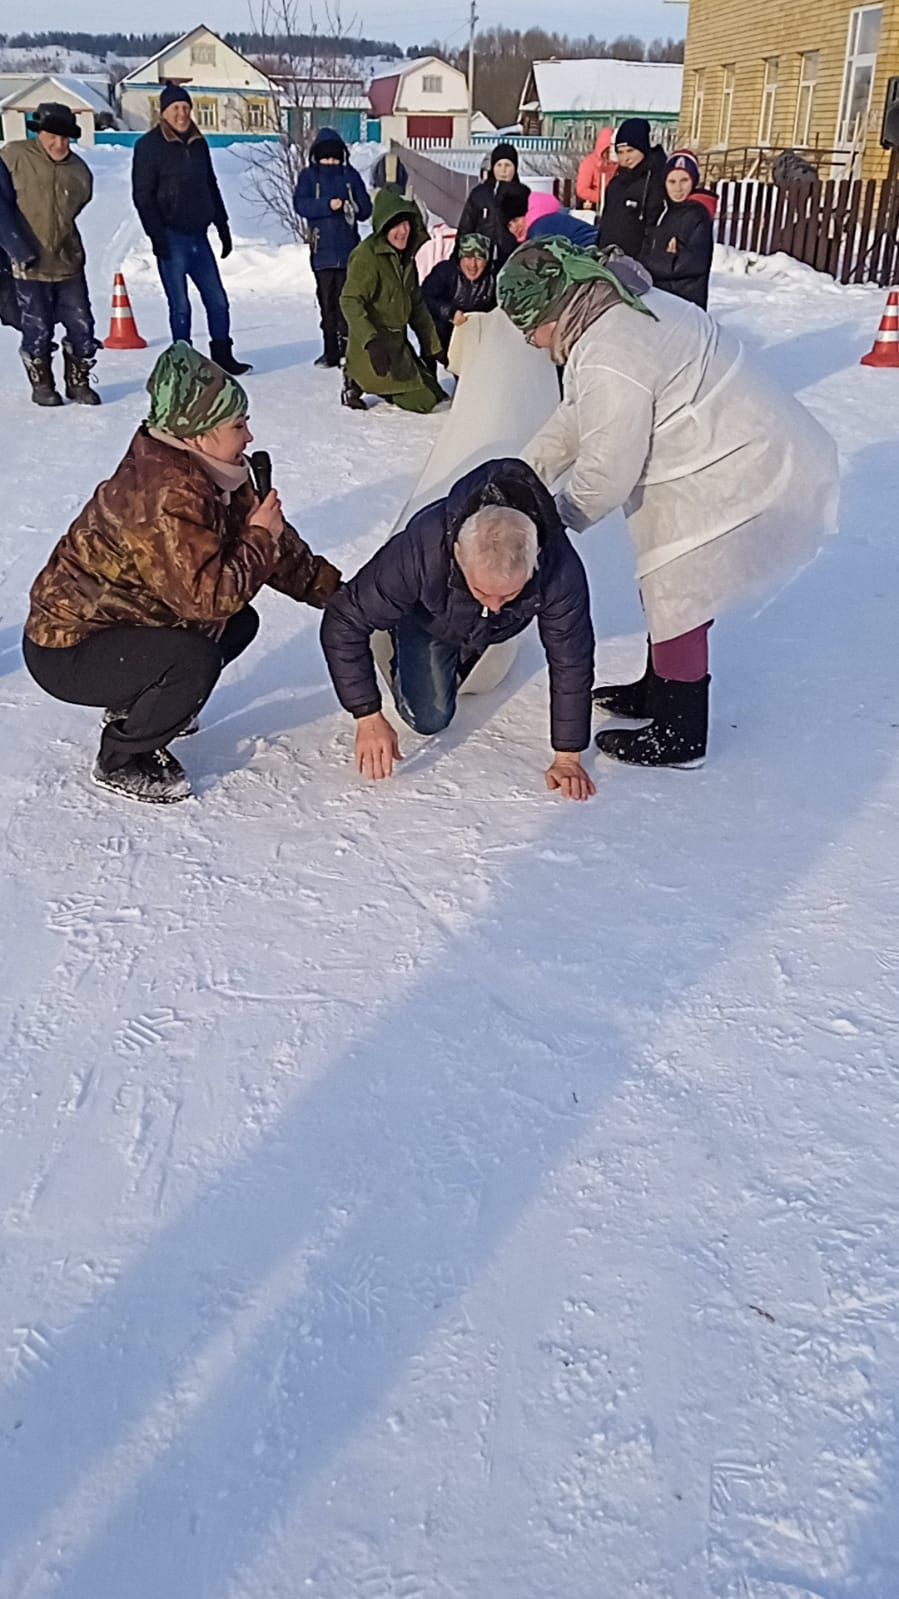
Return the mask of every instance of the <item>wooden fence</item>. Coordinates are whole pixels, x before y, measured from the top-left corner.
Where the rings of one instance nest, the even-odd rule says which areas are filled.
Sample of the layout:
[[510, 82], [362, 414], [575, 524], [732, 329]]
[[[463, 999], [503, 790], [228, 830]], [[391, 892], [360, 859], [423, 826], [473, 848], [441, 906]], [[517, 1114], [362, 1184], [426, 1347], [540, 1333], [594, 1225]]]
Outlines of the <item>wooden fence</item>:
[[869, 180], [815, 181], [783, 189], [771, 183], [722, 183], [717, 186], [718, 203], [717, 242], [762, 255], [782, 252], [845, 283], [891, 285], [899, 268], [899, 182]]

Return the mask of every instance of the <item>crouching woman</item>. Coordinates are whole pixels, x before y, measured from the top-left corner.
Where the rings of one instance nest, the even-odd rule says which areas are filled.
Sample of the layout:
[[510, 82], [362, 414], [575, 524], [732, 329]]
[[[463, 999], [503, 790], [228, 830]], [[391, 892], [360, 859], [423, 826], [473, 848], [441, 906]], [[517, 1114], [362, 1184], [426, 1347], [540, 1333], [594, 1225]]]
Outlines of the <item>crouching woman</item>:
[[260, 504], [250, 484], [245, 449], [251, 441], [246, 391], [232, 378], [185, 343], [176, 343], [160, 357], [149, 382], [151, 411], [110, 480], [103, 482], [57, 546], [33, 586], [23, 645], [26, 667], [42, 689], [65, 703], [107, 708], [93, 776], [98, 785], [140, 802], [169, 803], [188, 797], [191, 784], [167, 745], [188, 731], [225, 667], [252, 642], [260, 621], [250, 602], [264, 585], [320, 608], [341, 581], [337, 570], [311, 550], [284, 520], [278, 495], [271, 491]]

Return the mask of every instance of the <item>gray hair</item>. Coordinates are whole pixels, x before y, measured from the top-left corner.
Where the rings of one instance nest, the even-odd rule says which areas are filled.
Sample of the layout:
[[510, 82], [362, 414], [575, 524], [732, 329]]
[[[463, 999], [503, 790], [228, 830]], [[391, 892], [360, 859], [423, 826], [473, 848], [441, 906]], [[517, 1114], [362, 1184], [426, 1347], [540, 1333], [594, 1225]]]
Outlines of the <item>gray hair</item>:
[[456, 544], [456, 557], [463, 572], [475, 569], [480, 573], [487, 573], [505, 583], [525, 573], [530, 576], [536, 568], [538, 557], [538, 534], [534, 521], [524, 513], [509, 507], [492, 505], [483, 507], [467, 518], [458, 532]]

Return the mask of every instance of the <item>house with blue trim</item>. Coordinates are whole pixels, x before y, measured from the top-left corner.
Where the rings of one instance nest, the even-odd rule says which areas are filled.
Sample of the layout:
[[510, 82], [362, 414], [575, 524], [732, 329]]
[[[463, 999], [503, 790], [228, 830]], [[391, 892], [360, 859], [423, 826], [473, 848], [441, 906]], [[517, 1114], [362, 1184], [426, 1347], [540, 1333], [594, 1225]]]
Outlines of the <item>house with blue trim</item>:
[[159, 119], [159, 98], [165, 84], [182, 84], [192, 96], [195, 121], [205, 135], [227, 135], [229, 139], [275, 137], [281, 121], [277, 88], [268, 76], [205, 25], [200, 25], [172, 42], [121, 80], [118, 101], [121, 119], [127, 128], [141, 132], [153, 127]]

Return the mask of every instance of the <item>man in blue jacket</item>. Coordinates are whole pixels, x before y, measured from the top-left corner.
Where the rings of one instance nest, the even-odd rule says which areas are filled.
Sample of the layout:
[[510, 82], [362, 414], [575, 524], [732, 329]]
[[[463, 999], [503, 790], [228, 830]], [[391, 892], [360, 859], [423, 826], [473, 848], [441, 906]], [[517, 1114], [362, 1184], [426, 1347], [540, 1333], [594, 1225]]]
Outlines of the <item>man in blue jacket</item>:
[[586, 800], [596, 792], [580, 755], [589, 743], [594, 642], [585, 572], [560, 520], [554, 500], [530, 467], [518, 459], [497, 459], [468, 472], [445, 497], [424, 508], [328, 601], [320, 637], [340, 704], [356, 719], [356, 763], [359, 773], [374, 780], [389, 777], [401, 756], [395, 731], [383, 715], [371, 643], [373, 633], [388, 634], [391, 685], [398, 715], [419, 733], [434, 734], [450, 725], [460, 684], [489, 647], [515, 637], [536, 617], [549, 668], [553, 760], [546, 774], [547, 787], [573, 799]]
[[135, 144], [132, 172], [132, 197], [143, 227], [152, 245], [169, 308], [172, 342], [191, 342], [191, 310], [187, 279], [195, 283], [207, 315], [212, 361], [236, 377], [252, 369], [234, 358], [229, 303], [207, 233], [213, 225], [220, 237], [222, 260], [232, 253], [232, 241], [227, 214], [215, 174], [208, 145], [193, 119], [191, 97], [183, 85], [167, 84], [160, 95], [160, 123]]
[[347, 146], [336, 131], [325, 127], [318, 132], [310, 151], [309, 165], [301, 172], [295, 191], [294, 208], [307, 225], [312, 267], [315, 277], [324, 349], [314, 364], [320, 367], [339, 367], [346, 351], [347, 327], [340, 305], [349, 255], [360, 239], [357, 222], [368, 220], [372, 213], [372, 203], [361, 176], [350, 163]]

